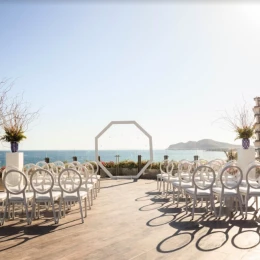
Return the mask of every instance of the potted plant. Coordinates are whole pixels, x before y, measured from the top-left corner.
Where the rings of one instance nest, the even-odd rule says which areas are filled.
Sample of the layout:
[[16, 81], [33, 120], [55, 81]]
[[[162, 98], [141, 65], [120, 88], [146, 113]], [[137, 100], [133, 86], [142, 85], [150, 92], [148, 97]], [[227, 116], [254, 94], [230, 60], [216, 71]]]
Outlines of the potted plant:
[[38, 111], [32, 113], [29, 108], [30, 108], [28, 104], [24, 102], [22, 96], [17, 96], [13, 98], [8, 96], [11, 86], [6, 88], [5, 89], [5, 85], [0, 83], [0, 125], [4, 131], [4, 134], [0, 138], [0, 140], [11, 143], [11, 152], [18, 152], [18, 143], [26, 138], [25, 133], [28, 129], [28, 125], [38, 117]]
[[10, 142], [11, 146], [11, 151], [13, 152], [17, 152], [18, 150], [18, 143], [24, 139], [26, 139], [26, 135], [25, 137], [24, 132], [22, 129], [17, 129], [14, 127], [10, 128], [4, 128], [5, 133], [0, 139], [1, 140], [6, 142]]
[[245, 104], [244, 106], [240, 108], [236, 108], [233, 116], [230, 116], [226, 111], [226, 114], [221, 118], [223, 119], [227, 122], [229, 126], [237, 135], [235, 139], [235, 140], [240, 139], [242, 139], [242, 147], [247, 150], [250, 146], [250, 138], [254, 137], [255, 126], [254, 121], [254, 117], [253, 115], [248, 108], [247, 108]]

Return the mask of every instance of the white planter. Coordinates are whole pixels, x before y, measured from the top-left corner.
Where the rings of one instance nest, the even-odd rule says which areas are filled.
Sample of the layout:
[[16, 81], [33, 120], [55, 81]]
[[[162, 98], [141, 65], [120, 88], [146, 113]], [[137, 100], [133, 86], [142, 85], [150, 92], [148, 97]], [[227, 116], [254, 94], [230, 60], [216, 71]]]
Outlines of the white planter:
[[258, 140], [254, 142], [254, 146], [257, 148], [260, 148], [260, 140], [259, 142]]

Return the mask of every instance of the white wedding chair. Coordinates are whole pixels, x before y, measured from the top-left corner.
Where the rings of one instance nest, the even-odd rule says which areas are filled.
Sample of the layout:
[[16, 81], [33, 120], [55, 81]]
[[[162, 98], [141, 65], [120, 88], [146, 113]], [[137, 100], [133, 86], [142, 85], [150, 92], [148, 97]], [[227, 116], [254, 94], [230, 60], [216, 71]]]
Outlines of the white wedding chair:
[[99, 182], [98, 178], [95, 177], [95, 171], [93, 165], [89, 162], [84, 162], [82, 165], [86, 168], [89, 174], [89, 178], [88, 183], [93, 185], [94, 191], [93, 196], [94, 194], [94, 198], [98, 197], [97, 196], [98, 186], [99, 186], [98, 182]]
[[[173, 172], [175, 168], [175, 164], [176, 166], [177, 164], [178, 163], [172, 160], [170, 161], [169, 161], [166, 167], [166, 171], [167, 175], [168, 176], [164, 175], [161, 177], [163, 184], [163, 195], [164, 193], [167, 199], [167, 197], [169, 189], [169, 187], [173, 181], [178, 181], [178, 175], [174, 176]], [[166, 191], [165, 188], [165, 183], [167, 183], [166, 187]]]
[[157, 188], [160, 192], [161, 190], [162, 183], [163, 181], [163, 177], [167, 177], [168, 175], [166, 171], [166, 170], [169, 160], [167, 159], [160, 162], [160, 172], [161, 173], [157, 174]]
[[59, 178], [59, 183], [61, 190], [61, 196], [59, 206], [59, 219], [61, 216], [61, 209], [63, 204], [64, 217], [65, 215], [65, 204], [67, 203], [74, 202], [78, 202], [79, 204], [80, 211], [82, 223], [84, 223], [83, 213], [82, 209], [82, 205], [81, 203], [83, 199], [85, 203], [85, 218], [87, 215], [87, 191], [79, 190], [82, 186], [82, 180], [81, 175], [76, 169], [72, 168], [66, 168], [60, 173]]
[[[94, 174], [93, 172], [92, 176], [92, 180], [93, 178], [97, 179], [97, 184], [98, 182], [97, 187], [97, 191], [100, 192], [101, 182], [100, 183], [101, 179], [101, 176], [98, 174], [97, 174], [99, 170], [99, 167], [96, 161], [91, 161], [89, 162], [93, 167]], [[93, 165], [94, 163], [94, 167]]]
[[239, 203], [241, 215], [243, 216], [242, 204], [242, 200], [241, 195], [239, 191], [239, 187], [241, 183], [243, 176], [242, 171], [236, 164], [235, 166], [234, 161], [223, 168], [217, 181], [216, 185], [213, 189], [214, 194], [218, 196], [220, 204], [219, 215], [217, 216], [221, 217], [222, 203], [224, 201], [228, 201], [225, 199], [229, 199], [229, 201], [233, 198], [237, 199]]
[[54, 185], [54, 178], [51, 172], [47, 170], [39, 168], [32, 173], [30, 180], [31, 185], [33, 192], [32, 213], [32, 218], [35, 219], [35, 208], [37, 204], [38, 213], [37, 216], [39, 219], [40, 215], [40, 203], [51, 204], [53, 212], [54, 223], [57, 224], [59, 221], [56, 215], [55, 210], [55, 204], [54, 206], [55, 201], [58, 201], [61, 195], [61, 192], [52, 190]]
[[178, 180], [172, 182], [173, 194], [173, 202], [175, 202], [175, 192], [177, 188], [177, 208], [179, 204], [180, 195], [182, 194], [183, 189], [192, 187], [193, 186], [192, 181], [191, 168], [192, 170], [193, 165], [194, 164], [186, 160], [183, 160], [179, 162], [178, 166], [178, 170], [177, 177], [178, 175]]
[[260, 195], [260, 162], [256, 161], [250, 164], [246, 174], [246, 186], [240, 186], [239, 188], [240, 194], [245, 196], [244, 205], [245, 203], [245, 218], [247, 218], [248, 206], [248, 202], [251, 197], [254, 197], [255, 201], [256, 209], [257, 212], [258, 210], [258, 198]]
[[213, 189], [213, 185], [215, 182], [215, 172], [211, 167], [203, 165], [196, 168], [194, 173], [192, 175], [192, 185], [193, 187], [184, 188], [186, 208], [186, 214], [188, 211], [188, 202], [187, 200], [188, 196], [193, 199], [193, 201], [192, 220], [194, 217], [195, 206], [196, 204], [198, 199], [206, 199], [206, 209], [208, 213], [208, 201], [210, 201], [211, 207], [211, 211], [212, 211], [216, 214], [214, 200]]
[[[0, 195], [0, 200], [2, 211], [1, 209], [2, 213], [3, 213], [5, 205], [5, 202], [7, 197], [7, 193], [6, 192], [2, 192], [1, 190]], [[1, 223], [1, 216], [0, 218], [0, 225]]]
[[40, 168], [42, 168], [48, 170], [49, 170], [49, 166], [48, 163], [47, 163], [44, 161], [40, 161], [36, 163], [36, 166]]
[[39, 167], [35, 165], [37, 164], [30, 163], [29, 164], [25, 164], [23, 167], [23, 171], [25, 174], [27, 178], [28, 182], [27, 188], [29, 192], [33, 191], [31, 190], [30, 179], [31, 175], [36, 168], [37, 168]]
[[3, 218], [1, 222], [1, 225], [3, 225], [6, 217], [7, 209], [8, 207], [8, 214], [10, 218], [10, 205], [13, 205], [12, 216], [14, 220], [14, 205], [17, 204], [22, 204], [25, 208], [27, 223], [30, 224], [31, 222], [28, 211], [28, 202], [32, 200], [33, 196], [33, 192], [26, 192], [28, 181], [26, 175], [22, 172], [16, 169], [11, 169], [4, 173], [3, 183], [7, 194]]

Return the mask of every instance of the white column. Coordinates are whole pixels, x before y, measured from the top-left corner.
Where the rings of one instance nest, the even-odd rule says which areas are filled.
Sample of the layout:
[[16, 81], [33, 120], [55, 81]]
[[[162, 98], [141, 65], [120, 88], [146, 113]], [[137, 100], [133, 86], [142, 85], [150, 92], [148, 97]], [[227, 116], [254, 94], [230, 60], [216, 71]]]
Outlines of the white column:
[[237, 156], [238, 154], [237, 163], [238, 165], [241, 169], [243, 173], [243, 179], [246, 179], [247, 168], [249, 164], [255, 160], [255, 148], [253, 147], [248, 148], [250, 149], [245, 149], [241, 148], [237, 150]]
[[6, 168], [10, 167], [14, 167], [21, 171], [22, 171], [24, 164], [24, 153], [22, 152], [17, 152], [13, 153], [6, 153]]

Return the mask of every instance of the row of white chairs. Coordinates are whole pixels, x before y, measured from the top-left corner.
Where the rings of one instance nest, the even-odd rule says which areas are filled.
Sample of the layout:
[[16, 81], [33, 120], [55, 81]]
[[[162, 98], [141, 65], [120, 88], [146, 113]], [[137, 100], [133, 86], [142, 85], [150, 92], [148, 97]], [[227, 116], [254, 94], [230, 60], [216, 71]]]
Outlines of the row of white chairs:
[[[245, 180], [243, 180], [243, 174], [241, 169], [237, 165], [237, 161], [231, 161], [226, 163], [222, 160], [217, 159], [201, 165], [184, 160], [178, 163], [178, 170], [176, 175], [172, 175], [173, 162], [162, 162], [162, 164], [166, 165], [165, 171], [161, 171], [160, 178], [163, 183], [163, 188], [165, 183], [167, 183], [167, 189], [164, 191], [167, 197], [168, 191], [168, 184], [172, 185], [173, 201], [177, 200], [177, 207], [179, 204], [180, 195], [185, 195], [186, 209], [187, 211], [187, 198], [191, 198], [194, 202], [193, 204], [192, 217], [194, 217], [194, 209], [198, 199], [204, 199], [211, 202], [211, 208], [216, 214], [214, 201], [216, 197], [220, 203], [220, 207], [218, 217], [221, 217], [222, 206], [226, 203], [231, 202], [233, 197], [239, 204], [241, 213], [243, 216], [242, 204], [245, 204], [245, 214], [247, 218], [248, 202], [251, 197], [255, 197], [256, 209], [258, 211], [258, 203], [257, 199], [260, 194], [260, 163], [257, 161], [253, 161], [248, 167]], [[160, 189], [159, 185], [157, 184], [158, 189]], [[191, 170], [193, 166], [193, 171]]]
[[[49, 164], [43, 162], [39, 162], [36, 164], [25, 165], [23, 171], [20, 171], [14, 167], [11, 167], [5, 170], [3, 174], [3, 181], [5, 192], [0, 192], [0, 202], [2, 202], [4, 210], [0, 224], [3, 225], [8, 211], [8, 218], [10, 218], [10, 206], [12, 206], [12, 216], [14, 219], [15, 205], [22, 204], [22, 211], [24, 206], [28, 225], [36, 216], [36, 206], [38, 206], [38, 219], [40, 214], [39, 210], [40, 204], [44, 203], [47, 207], [51, 205], [52, 206], [54, 222], [57, 224], [62, 215], [65, 217], [65, 206], [69, 207], [78, 201], [79, 205], [82, 223], [84, 222], [81, 202], [85, 201], [85, 218], [87, 215], [87, 200], [90, 209], [93, 204], [93, 194], [96, 195], [99, 190], [100, 192], [100, 177], [94, 169], [93, 164], [95, 163], [87, 163], [81, 164], [77, 162], [73, 162], [65, 165], [60, 162]], [[58, 217], [55, 212], [55, 201], [59, 204]], [[31, 217], [29, 215], [28, 210], [28, 206], [32, 206]]]

